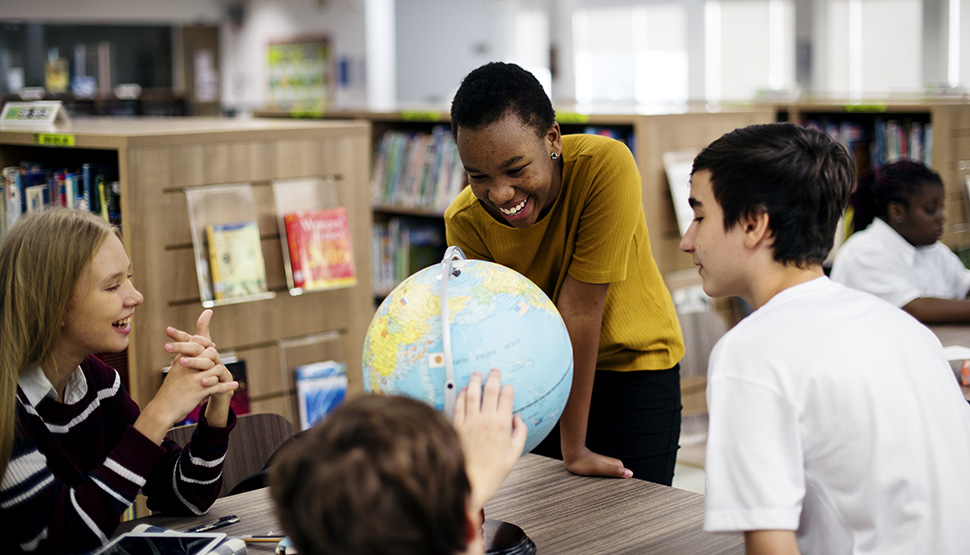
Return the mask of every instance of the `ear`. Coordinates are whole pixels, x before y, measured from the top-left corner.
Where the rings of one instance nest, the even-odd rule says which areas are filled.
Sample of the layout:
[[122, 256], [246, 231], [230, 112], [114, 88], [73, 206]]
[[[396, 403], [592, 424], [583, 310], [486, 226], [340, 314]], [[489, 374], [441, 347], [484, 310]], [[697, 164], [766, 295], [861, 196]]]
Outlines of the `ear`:
[[763, 208], [759, 208], [743, 217], [738, 224], [742, 227], [744, 239], [744, 246], [748, 248], [754, 248], [764, 244], [770, 244], [772, 235], [769, 224], [770, 219], [767, 211]]
[[905, 207], [900, 203], [896, 201], [890, 201], [887, 205], [887, 217], [888, 215], [890, 225], [901, 223], [901, 221], [905, 215]]
[[554, 153], [561, 154], [562, 149], [561, 142], [561, 130], [557, 121], [553, 123], [548, 130], [545, 139], [549, 153]]

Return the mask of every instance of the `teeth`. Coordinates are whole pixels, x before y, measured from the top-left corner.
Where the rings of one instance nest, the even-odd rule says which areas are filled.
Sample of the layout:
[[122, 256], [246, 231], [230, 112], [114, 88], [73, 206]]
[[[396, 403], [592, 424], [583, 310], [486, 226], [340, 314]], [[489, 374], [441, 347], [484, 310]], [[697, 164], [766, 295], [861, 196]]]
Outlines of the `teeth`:
[[128, 325], [130, 323], [131, 317], [128, 317], [121, 320], [117, 321], [112, 324], [115, 327], [124, 327]]
[[502, 213], [509, 216], [513, 216], [522, 210], [525, 204], [527, 199], [523, 199], [520, 203], [510, 209], [498, 208]]

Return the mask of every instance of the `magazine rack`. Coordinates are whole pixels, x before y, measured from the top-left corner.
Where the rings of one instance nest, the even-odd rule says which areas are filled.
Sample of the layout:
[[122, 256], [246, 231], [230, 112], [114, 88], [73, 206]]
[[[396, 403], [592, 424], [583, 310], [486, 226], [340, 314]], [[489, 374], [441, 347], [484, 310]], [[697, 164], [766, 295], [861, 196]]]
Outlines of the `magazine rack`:
[[[328, 361], [347, 362], [344, 347], [344, 339], [339, 331], [330, 331], [302, 337], [276, 341], [280, 358], [279, 367], [282, 373], [281, 382], [291, 391], [297, 394], [298, 388], [296, 377], [298, 368], [321, 362]], [[286, 417], [292, 422], [300, 423], [299, 399], [294, 395], [291, 402], [286, 408]]]
[[274, 180], [273, 185], [285, 272], [289, 293], [294, 296], [308, 292], [353, 286], [357, 283], [350, 236], [347, 210], [339, 202], [337, 176]]
[[[208, 308], [214, 306], [274, 298], [276, 293], [267, 290], [265, 265], [260, 244], [257, 215], [252, 187], [249, 183], [234, 184], [189, 188], [185, 190], [200, 297], [203, 306]], [[220, 262], [216, 267], [214, 261]]]

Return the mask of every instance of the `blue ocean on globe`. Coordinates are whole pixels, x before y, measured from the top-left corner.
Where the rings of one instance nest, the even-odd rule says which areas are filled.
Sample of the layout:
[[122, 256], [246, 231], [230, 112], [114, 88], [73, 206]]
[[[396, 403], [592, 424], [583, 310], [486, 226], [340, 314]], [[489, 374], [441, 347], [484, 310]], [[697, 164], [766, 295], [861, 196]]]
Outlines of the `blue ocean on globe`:
[[[455, 383], [460, 388], [466, 385], [472, 373], [479, 370], [484, 378], [493, 367], [502, 371], [502, 384], [512, 384], [515, 389], [514, 411], [522, 416], [529, 429], [525, 452], [531, 451], [552, 429], [562, 413], [572, 384], [573, 356], [568, 333], [559, 312], [546, 294], [527, 278], [509, 268], [487, 261], [459, 259], [452, 261], [452, 273], [447, 285], [447, 296]], [[440, 297], [444, 262], [418, 271], [398, 285], [382, 302], [369, 326], [363, 352], [364, 389], [370, 393], [404, 395], [424, 401], [441, 410], [445, 409], [446, 375]]]

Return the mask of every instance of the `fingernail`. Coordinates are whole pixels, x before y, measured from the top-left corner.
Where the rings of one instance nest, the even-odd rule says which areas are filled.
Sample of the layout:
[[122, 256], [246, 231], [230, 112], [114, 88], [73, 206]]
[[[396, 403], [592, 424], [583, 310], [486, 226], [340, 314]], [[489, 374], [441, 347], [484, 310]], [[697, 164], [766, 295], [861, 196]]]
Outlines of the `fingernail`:
[[628, 469], [624, 469], [624, 474], [623, 472], [624, 478], [632, 478], [633, 474], [633, 472], [632, 471]]

